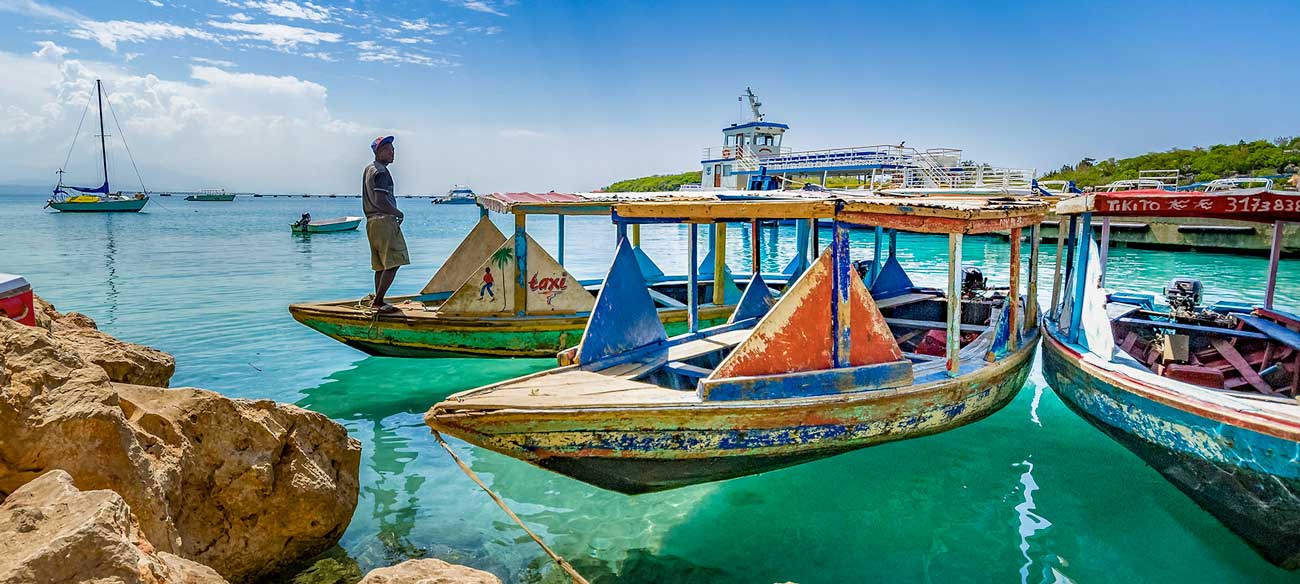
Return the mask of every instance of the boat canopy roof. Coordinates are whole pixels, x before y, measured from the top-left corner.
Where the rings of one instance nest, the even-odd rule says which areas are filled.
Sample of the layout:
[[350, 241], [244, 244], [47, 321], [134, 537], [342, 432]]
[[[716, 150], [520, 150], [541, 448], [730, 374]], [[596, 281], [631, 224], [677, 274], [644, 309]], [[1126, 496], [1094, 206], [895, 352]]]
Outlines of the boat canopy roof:
[[1089, 213], [1097, 216], [1118, 217], [1138, 216], [1147, 217], [1196, 217], [1271, 223], [1277, 221], [1300, 222], [1300, 193], [1275, 191], [1264, 189], [1246, 189], [1210, 193], [1192, 192], [1174, 192], [1152, 189], [1097, 193], [1061, 200], [1055, 210], [1062, 215], [1074, 215]]
[[[597, 193], [592, 192], [578, 193], [563, 193], [555, 192], [537, 193], [523, 192], [482, 194], [477, 196], [477, 203], [488, 211], [520, 215], [532, 214], [555, 215], [608, 215], [614, 205], [633, 203], [660, 202], [710, 202], [739, 199], [744, 200], [783, 199], [792, 197], [788, 192], [771, 191], [703, 190], [682, 191]], [[819, 194], [817, 198], [824, 199], [825, 195]]]
[[797, 197], [787, 199], [707, 201], [641, 202], [614, 205], [614, 216], [617, 220], [634, 223], [671, 222], [704, 223], [761, 219], [778, 219], [831, 218], [849, 224], [876, 226], [923, 233], [983, 233], [1033, 225], [1040, 222], [1050, 208], [1047, 202], [1034, 198], [997, 198], [970, 196], [897, 197], [893, 196], [835, 196]]

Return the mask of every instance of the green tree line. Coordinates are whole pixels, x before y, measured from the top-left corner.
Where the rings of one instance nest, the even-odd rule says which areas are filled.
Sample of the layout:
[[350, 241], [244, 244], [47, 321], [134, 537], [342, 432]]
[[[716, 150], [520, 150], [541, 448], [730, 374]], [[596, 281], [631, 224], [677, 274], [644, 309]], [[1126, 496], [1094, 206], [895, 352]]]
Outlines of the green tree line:
[[605, 192], [639, 192], [672, 191], [677, 190], [682, 184], [700, 184], [702, 171], [694, 171], [670, 175], [656, 175], [619, 181], [612, 184], [605, 188]]
[[1177, 148], [1162, 152], [1154, 152], [1123, 159], [1110, 158], [1102, 160], [1087, 157], [1073, 165], [1064, 165], [1059, 169], [1043, 176], [1042, 180], [1072, 180], [1082, 187], [1103, 185], [1117, 180], [1136, 179], [1140, 170], [1177, 169], [1184, 184], [1224, 178], [1292, 174], [1300, 170], [1300, 137], [1280, 137], [1271, 141], [1261, 140], [1186, 149]]

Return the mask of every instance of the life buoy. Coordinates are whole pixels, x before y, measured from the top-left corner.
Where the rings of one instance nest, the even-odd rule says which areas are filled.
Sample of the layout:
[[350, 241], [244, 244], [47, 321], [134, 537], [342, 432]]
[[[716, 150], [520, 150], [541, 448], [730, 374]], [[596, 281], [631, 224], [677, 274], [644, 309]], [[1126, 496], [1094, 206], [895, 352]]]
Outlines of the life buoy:
[[722, 153], [723, 158], [730, 158], [731, 156], [731, 149], [729, 148], [723, 148]]

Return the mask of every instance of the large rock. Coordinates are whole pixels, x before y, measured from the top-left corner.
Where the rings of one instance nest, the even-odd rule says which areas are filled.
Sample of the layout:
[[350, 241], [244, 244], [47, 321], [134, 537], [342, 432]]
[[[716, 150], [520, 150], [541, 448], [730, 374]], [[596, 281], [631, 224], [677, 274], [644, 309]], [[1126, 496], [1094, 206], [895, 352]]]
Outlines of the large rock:
[[73, 349], [87, 361], [103, 368], [113, 382], [166, 387], [175, 371], [175, 360], [171, 355], [153, 348], [122, 341], [98, 330], [95, 321], [88, 316], [77, 312], [59, 313], [52, 304], [34, 297], [38, 326], [50, 331], [57, 337], [70, 342]]
[[360, 447], [340, 425], [317, 413], [268, 401], [233, 400], [212, 392], [191, 388], [171, 389], [112, 383], [105, 369], [87, 361], [69, 340], [47, 330], [0, 319], [0, 466], [0, 497], [51, 469], [64, 469], [84, 489], [111, 489], [123, 497], [135, 513], [146, 536], [158, 549], [208, 565], [233, 582], [257, 579], [314, 556], [336, 543], [349, 523], [357, 502]]
[[397, 565], [373, 570], [364, 577], [358, 584], [501, 584], [500, 580], [493, 574], [467, 567], [453, 564], [440, 560], [431, 558], [423, 559], [409, 560]]
[[226, 580], [209, 567], [155, 549], [141, 534], [138, 522], [121, 496], [109, 490], [81, 491], [76, 488], [70, 474], [55, 469], [16, 490], [0, 506], [0, 582], [11, 584], [102, 581], [124, 584], [225, 584]]

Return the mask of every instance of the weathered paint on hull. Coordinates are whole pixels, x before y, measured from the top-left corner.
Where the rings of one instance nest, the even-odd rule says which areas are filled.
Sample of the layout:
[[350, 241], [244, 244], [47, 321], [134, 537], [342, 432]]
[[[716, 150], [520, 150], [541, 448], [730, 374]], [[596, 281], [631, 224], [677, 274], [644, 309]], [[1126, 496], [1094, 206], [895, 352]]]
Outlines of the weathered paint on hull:
[[[1116, 224], [1146, 224], [1146, 229], [1124, 229], [1113, 227], [1110, 235], [1112, 244], [1145, 249], [1192, 249], [1247, 254], [1267, 254], [1271, 246], [1272, 226], [1268, 224], [1188, 217], [1172, 218], [1125, 217], [1113, 219]], [[1300, 224], [1283, 224], [1283, 253], [1289, 256], [1300, 255]], [[1043, 241], [1055, 242], [1058, 235], [1058, 224], [1068, 224], [1068, 217], [1063, 219], [1054, 214], [1049, 214], [1044, 220], [1058, 222], [1044, 224], [1039, 232]], [[1211, 229], [1186, 231], [1180, 230], [1180, 226], [1212, 227]], [[1100, 220], [1093, 220], [1094, 236], [1099, 235], [1101, 226]], [[1214, 227], [1232, 227], [1240, 229], [1233, 231], [1219, 230]], [[1007, 233], [1000, 233], [1004, 238]]]
[[[400, 357], [430, 358], [445, 357], [554, 357], [560, 351], [578, 345], [588, 320], [586, 316], [542, 318], [535, 317], [513, 318], [407, 318], [387, 316], [376, 319], [357, 312], [353, 314], [340, 314], [315, 309], [308, 305], [290, 305], [290, 313], [302, 324], [370, 355]], [[660, 311], [668, 334], [683, 334], [687, 328], [685, 311]], [[704, 326], [723, 324], [733, 307], [700, 309]]]
[[1140, 457], [1194, 501], [1238, 535], [1269, 562], [1292, 571], [1300, 567], [1300, 475], [1300, 443], [1211, 419], [1147, 398], [1121, 386], [1114, 379], [1092, 374], [1080, 363], [1076, 354], [1048, 333], [1044, 341], [1044, 372], [1046, 379], [1069, 408]]
[[[430, 413], [425, 419], [432, 427], [472, 443], [606, 489], [635, 495], [770, 471], [887, 442], [936, 434], [982, 419], [1008, 404], [1024, 384], [1038, 344], [1034, 335], [1019, 352], [964, 377], [893, 390], [862, 391], [818, 398], [618, 408], [594, 408], [583, 412], [538, 410], [444, 415]], [[469, 418], [464, 426], [459, 418]]]

